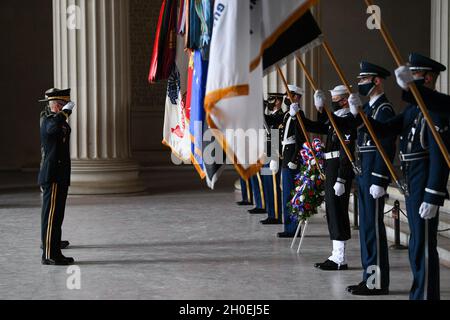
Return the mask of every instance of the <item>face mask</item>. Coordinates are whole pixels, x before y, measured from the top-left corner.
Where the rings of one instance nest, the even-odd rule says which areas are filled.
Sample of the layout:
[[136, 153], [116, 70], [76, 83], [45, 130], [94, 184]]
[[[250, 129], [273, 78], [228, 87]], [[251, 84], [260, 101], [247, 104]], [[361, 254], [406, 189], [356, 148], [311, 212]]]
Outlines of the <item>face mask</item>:
[[287, 105], [288, 107], [292, 104], [291, 103], [290, 99], [286, 98], [284, 100], [285, 105]]
[[375, 85], [373, 81], [369, 82], [371, 83], [362, 84], [358, 84], [358, 89], [359, 93], [363, 96], [369, 96], [372, 91], [375, 87]]
[[333, 111], [339, 111], [337, 110], [341, 109], [340, 101], [332, 102], [331, 106]]
[[421, 78], [415, 78], [414, 81], [417, 86], [423, 86], [425, 84], [425, 80], [424, 77], [419, 77]]

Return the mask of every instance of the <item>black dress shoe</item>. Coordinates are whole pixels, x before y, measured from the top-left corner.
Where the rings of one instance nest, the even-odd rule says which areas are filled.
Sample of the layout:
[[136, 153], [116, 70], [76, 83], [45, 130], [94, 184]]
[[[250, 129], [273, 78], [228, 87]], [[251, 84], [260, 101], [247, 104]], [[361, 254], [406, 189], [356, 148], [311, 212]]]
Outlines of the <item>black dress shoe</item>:
[[267, 214], [267, 211], [265, 209], [259, 208], [256, 208], [248, 210], [249, 213], [252, 214]]
[[346, 291], [351, 293], [352, 292], [362, 286], [366, 286], [366, 282], [364, 281], [360, 282], [359, 284], [355, 285], [351, 285], [347, 287], [346, 286]]
[[295, 235], [295, 233], [294, 233], [281, 232], [276, 235], [280, 238], [293, 238]]
[[44, 265], [69, 265], [73, 263], [74, 262], [70, 262], [68, 259], [58, 258], [54, 258], [49, 259], [42, 259], [41, 263]]
[[327, 271], [333, 271], [348, 270], [348, 264], [340, 265], [328, 259], [325, 262], [321, 263], [316, 263], [314, 266], [319, 269]]
[[66, 257], [63, 255], [62, 255], [59, 257], [57, 258], [60, 259], [67, 261], [69, 264], [73, 264], [75, 262], [74, 258], [70, 257]]
[[389, 294], [389, 290], [388, 288], [378, 289], [370, 289], [366, 286], [368, 285], [362, 285], [350, 292], [354, 295], [367, 296], [387, 295]]
[[264, 220], [261, 220], [260, 222], [261, 224], [266, 225], [275, 225], [282, 224], [282, 222], [277, 219], [272, 218], [268, 218]]
[[[65, 240], [62, 240], [60, 244], [60, 248], [62, 249], [66, 249], [70, 244], [69, 241]], [[40, 248], [41, 249], [43, 249], [43, 245], [41, 243]]]
[[237, 205], [242, 206], [248, 206], [253, 205], [253, 203], [246, 201], [239, 201], [241, 202], [236, 202]]

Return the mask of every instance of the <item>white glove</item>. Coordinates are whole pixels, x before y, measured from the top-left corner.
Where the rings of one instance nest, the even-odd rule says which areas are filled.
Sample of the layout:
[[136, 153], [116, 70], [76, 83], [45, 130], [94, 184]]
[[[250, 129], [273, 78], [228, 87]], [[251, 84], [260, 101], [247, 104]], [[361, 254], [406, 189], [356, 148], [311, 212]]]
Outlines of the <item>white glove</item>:
[[370, 193], [374, 199], [378, 199], [384, 196], [386, 193], [385, 189], [383, 187], [376, 185], [371, 185], [370, 189], [369, 190]]
[[351, 113], [356, 117], [361, 109], [362, 103], [360, 96], [357, 94], [350, 94], [348, 101], [350, 108]]
[[72, 111], [75, 107], [75, 103], [71, 101], [69, 102], [64, 106], [62, 110], [68, 110]]
[[401, 66], [395, 70], [395, 72], [397, 83], [402, 89], [408, 91], [409, 89], [408, 85], [414, 81], [414, 78], [410, 69], [406, 66]]
[[274, 173], [277, 173], [279, 169], [279, 166], [278, 161], [274, 160], [271, 160], [269, 166], [270, 170]]
[[419, 209], [419, 213], [422, 219], [427, 219], [425, 220], [431, 219], [436, 217], [439, 206], [432, 204], [428, 204], [430, 203], [423, 202], [420, 207]]
[[335, 195], [339, 197], [343, 195], [345, 192], [345, 186], [344, 184], [340, 182], [336, 182], [333, 188], [335, 191]]
[[289, 169], [294, 170], [298, 169], [297, 168], [297, 165], [295, 163], [289, 162], [288, 165]]
[[326, 102], [326, 96], [324, 91], [320, 90], [316, 90], [314, 96], [314, 104], [316, 108], [319, 112], [321, 112]]
[[292, 103], [290, 106], [290, 108], [289, 113], [291, 117], [295, 117], [298, 111], [299, 111], [299, 107], [298, 103]]

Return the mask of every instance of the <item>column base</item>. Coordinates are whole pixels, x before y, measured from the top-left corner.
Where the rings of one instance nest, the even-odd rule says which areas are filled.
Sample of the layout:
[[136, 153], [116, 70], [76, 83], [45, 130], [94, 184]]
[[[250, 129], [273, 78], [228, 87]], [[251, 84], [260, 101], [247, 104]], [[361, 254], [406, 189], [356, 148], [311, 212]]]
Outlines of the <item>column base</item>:
[[118, 160], [113, 159], [109, 160], [72, 160], [71, 185], [69, 189], [69, 194], [76, 195], [94, 195], [117, 194], [125, 194], [141, 192], [145, 190], [145, 186], [139, 178], [139, 166], [133, 160]]

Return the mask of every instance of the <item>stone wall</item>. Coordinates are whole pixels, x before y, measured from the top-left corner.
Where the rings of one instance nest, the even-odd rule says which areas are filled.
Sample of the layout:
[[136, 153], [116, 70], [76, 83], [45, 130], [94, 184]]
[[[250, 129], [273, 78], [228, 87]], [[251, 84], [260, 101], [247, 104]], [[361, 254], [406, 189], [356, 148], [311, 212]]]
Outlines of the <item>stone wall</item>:
[[131, 115], [131, 148], [133, 156], [143, 165], [156, 165], [167, 163], [170, 159], [170, 154], [166, 148], [161, 144], [162, 137], [164, 110], [166, 86], [166, 82], [159, 83], [150, 85], [147, 81], [155, 34], [162, 0], [130, 0], [130, 26], [131, 68], [131, 94], [132, 98]]

